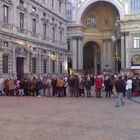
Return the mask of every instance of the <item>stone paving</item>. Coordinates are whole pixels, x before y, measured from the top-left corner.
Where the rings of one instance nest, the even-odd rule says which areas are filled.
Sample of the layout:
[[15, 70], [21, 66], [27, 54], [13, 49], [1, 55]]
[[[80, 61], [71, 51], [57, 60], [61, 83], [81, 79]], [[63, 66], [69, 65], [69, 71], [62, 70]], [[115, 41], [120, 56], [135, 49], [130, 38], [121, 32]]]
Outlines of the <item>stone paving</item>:
[[139, 104], [140, 104], [140, 96], [136, 97], [131, 97], [131, 100]]
[[140, 105], [135, 103], [130, 100], [126, 100], [126, 105], [118, 108], [114, 107], [115, 103], [115, 99], [111, 99], [101, 98], [102, 99], [79, 97], [81, 98], [66, 97], [68, 98], [46, 97], [42, 98], [32, 97], [0, 97], [0, 140], [140, 140]]

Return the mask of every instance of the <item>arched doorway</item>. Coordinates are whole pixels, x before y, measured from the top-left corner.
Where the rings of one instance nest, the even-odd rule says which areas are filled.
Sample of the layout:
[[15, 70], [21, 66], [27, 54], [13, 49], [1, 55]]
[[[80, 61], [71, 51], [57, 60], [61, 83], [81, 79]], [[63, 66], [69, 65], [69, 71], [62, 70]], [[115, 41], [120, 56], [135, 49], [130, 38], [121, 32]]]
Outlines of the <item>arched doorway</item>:
[[[120, 39], [121, 38], [119, 22], [120, 18], [120, 15], [118, 10], [112, 3], [105, 1], [96, 1], [87, 7], [83, 13], [81, 17], [81, 22], [84, 26], [85, 28], [83, 32], [83, 38], [84, 42], [86, 42], [90, 40], [94, 40], [94, 42], [89, 42], [84, 46], [95, 46], [93, 47], [84, 47], [84, 51], [83, 55], [84, 59], [84, 69], [87, 73], [92, 72], [96, 74], [99, 74], [103, 72], [113, 73], [117, 73], [119, 71], [117, 70], [118, 66], [117, 64], [116, 58], [121, 58], [121, 54], [120, 52], [121, 48], [121, 44]], [[91, 57], [92, 60], [89, 59], [91, 51], [95, 55]], [[96, 44], [97, 41], [100, 45]], [[87, 54], [84, 52], [90, 52]], [[99, 52], [97, 57], [97, 52]], [[87, 58], [84, 57], [88, 56], [87, 57]], [[99, 55], [99, 60], [98, 58]], [[88, 63], [90, 64], [85, 64]]]
[[101, 72], [101, 58], [100, 60], [101, 56], [101, 52], [100, 47], [96, 42], [91, 41], [91, 42], [86, 43], [83, 49], [83, 59], [84, 73], [87, 74], [92, 74], [90, 73], [96, 74], [100, 74]]

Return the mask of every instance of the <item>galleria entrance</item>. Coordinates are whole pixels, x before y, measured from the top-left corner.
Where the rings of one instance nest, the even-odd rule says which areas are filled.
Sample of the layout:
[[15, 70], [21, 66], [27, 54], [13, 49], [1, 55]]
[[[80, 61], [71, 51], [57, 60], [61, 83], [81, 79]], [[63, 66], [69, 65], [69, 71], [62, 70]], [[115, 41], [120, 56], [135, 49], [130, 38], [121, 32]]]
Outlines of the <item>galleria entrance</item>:
[[100, 46], [95, 42], [89, 42], [84, 46], [83, 51], [83, 61], [84, 73], [86, 74], [91, 73], [95, 73], [100, 74], [101, 72], [101, 55]]
[[119, 26], [120, 17], [119, 13], [116, 7], [112, 4], [108, 2], [104, 1], [97, 1], [86, 8], [81, 17], [81, 22], [83, 26], [84, 24], [83, 37], [84, 46], [83, 49], [83, 68], [85, 73], [89, 73], [100, 74], [105, 71], [107, 72], [114, 73], [116, 72], [117, 66], [115, 61], [117, 57], [121, 58], [121, 54], [120, 52], [121, 48], [121, 44], [120, 39], [121, 38], [120, 33], [120, 24]]

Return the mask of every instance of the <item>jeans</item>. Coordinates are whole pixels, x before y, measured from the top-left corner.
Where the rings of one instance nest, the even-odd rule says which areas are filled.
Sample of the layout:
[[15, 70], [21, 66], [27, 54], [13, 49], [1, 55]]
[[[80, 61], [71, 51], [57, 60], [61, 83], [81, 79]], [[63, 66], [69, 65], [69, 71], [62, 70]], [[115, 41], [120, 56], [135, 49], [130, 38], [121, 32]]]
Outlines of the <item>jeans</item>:
[[118, 93], [118, 97], [116, 102], [116, 106], [124, 105], [125, 103], [123, 100], [123, 93]]
[[39, 89], [39, 95], [42, 96], [44, 95], [43, 89]]
[[128, 89], [127, 92], [127, 96], [128, 98], [132, 96], [132, 89]]
[[24, 96], [24, 89], [19, 89], [19, 96]]

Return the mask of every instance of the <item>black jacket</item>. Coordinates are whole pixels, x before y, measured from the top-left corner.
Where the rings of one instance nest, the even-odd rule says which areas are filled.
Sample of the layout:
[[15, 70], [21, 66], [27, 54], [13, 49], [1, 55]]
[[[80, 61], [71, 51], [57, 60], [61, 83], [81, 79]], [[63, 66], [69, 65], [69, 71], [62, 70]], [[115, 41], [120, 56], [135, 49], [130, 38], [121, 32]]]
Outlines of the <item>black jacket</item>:
[[118, 80], [116, 83], [116, 90], [118, 93], [122, 93], [125, 92], [125, 85], [123, 81], [124, 80]]

